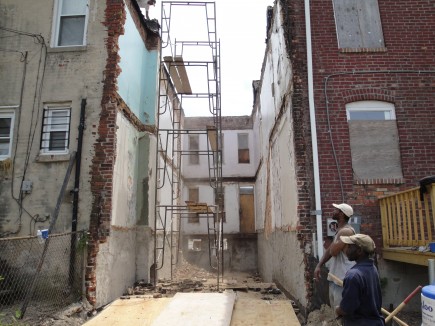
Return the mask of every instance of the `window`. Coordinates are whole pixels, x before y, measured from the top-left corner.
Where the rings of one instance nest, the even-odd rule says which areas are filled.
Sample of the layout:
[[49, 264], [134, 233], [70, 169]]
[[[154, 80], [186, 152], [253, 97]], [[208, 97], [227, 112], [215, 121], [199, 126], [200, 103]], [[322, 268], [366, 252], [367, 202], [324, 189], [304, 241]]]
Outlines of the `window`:
[[0, 111], [0, 160], [8, 158], [11, 156], [13, 136], [14, 116], [14, 112], [6, 111]]
[[58, 154], [67, 154], [69, 146], [70, 117], [71, 110], [70, 107], [64, 107], [54, 108], [46, 107], [43, 112], [43, 118], [41, 140], [41, 153]]
[[[188, 192], [189, 200], [190, 201], [196, 203], [200, 202], [199, 201], [199, 189], [197, 188], [189, 188], [189, 194]], [[198, 223], [200, 222], [198, 213], [189, 213], [188, 218], [188, 223]]]
[[57, 0], [55, 8], [54, 29], [54, 40], [53, 44], [58, 47], [63, 46], [81, 46], [86, 44], [86, 38], [85, 40], [87, 26], [88, 4], [88, 0]]
[[348, 119], [352, 160], [352, 166], [355, 178], [358, 180], [403, 178], [402, 173], [397, 125], [396, 125], [394, 104], [378, 101], [360, 101], [347, 104], [346, 109]]
[[382, 28], [378, 4], [378, 0], [333, 0], [334, 14], [339, 48], [357, 49], [364, 48], [375, 49], [384, 48], [384, 44]]
[[189, 135], [188, 140], [189, 142], [188, 147], [189, 149], [187, 150], [191, 151], [189, 154], [189, 164], [195, 165], [199, 164], [199, 135]]
[[238, 134], [238, 163], [250, 163], [249, 150], [249, 143], [248, 134]]

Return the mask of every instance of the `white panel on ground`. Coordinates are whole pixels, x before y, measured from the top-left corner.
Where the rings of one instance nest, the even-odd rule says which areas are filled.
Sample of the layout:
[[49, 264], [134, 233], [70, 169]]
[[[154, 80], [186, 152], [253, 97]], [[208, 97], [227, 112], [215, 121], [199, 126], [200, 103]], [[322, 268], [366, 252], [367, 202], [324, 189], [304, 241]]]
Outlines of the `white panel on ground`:
[[223, 293], [177, 293], [166, 307], [154, 321], [152, 326], [173, 326], [186, 325], [229, 326], [231, 321], [233, 309], [235, 301], [235, 292], [226, 291]]

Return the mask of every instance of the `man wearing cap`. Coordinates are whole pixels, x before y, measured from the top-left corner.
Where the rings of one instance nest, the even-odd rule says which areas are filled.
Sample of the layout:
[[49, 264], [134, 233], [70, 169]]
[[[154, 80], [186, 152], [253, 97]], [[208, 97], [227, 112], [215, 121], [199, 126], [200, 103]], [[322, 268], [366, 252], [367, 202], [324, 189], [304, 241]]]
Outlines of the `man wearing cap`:
[[[324, 254], [317, 265], [314, 271], [314, 276], [317, 281], [320, 279], [321, 266], [329, 261], [329, 272], [340, 279], [343, 279], [346, 273], [355, 263], [348, 260], [343, 251], [345, 244], [340, 240], [340, 236], [346, 236], [355, 235], [355, 230], [347, 223], [353, 214], [353, 210], [351, 206], [342, 202], [341, 204], [332, 204], [336, 209], [332, 217], [338, 224], [337, 232], [331, 245], [325, 250]], [[329, 299], [331, 308], [338, 306], [340, 304], [342, 296], [342, 287], [338, 284], [336, 280], [328, 276], [329, 286]]]
[[344, 326], [354, 326], [365, 325], [382, 326], [386, 324], [381, 313], [382, 299], [381, 289], [378, 271], [374, 264], [374, 260], [370, 258], [375, 249], [375, 245], [370, 236], [363, 234], [357, 234], [349, 236], [340, 236], [341, 241], [346, 244], [344, 250], [346, 255], [350, 261], [354, 261], [357, 263], [347, 272], [343, 282], [343, 297], [340, 305], [336, 307], [335, 311], [338, 316], [342, 316], [344, 320]]

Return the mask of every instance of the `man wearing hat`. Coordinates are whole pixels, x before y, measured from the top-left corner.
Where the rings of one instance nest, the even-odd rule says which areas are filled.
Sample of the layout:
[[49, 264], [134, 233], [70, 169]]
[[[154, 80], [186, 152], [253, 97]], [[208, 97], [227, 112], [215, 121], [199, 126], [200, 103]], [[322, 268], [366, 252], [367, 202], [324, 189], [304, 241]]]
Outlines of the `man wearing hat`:
[[357, 263], [347, 272], [343, 282], [342, 302], [336, 308], [336, 314], [343, 317], [344, 321], [344, 326], [352, 326], [365, 325], [382, 326], [386, 324], [381, 313], [382, 299], [381, 289], [378, 271], [374, 264], [374, 260], [370, 258], [374, 252], [375, 248], [375, 244], [370, 236], [363, 234], [358, 234], [349, 236], [340, 236], [341, 241], [346, 244], [344, 250], [346, 255], [350, 261], [354, 261]]
[[[345, 244], [340, 240], [340, 236], [346, 236], [355, 235], [355, 230], [347, 223], [353, 214], [353, 210], [351, 206], [345, 203], [340, 204], [333, 204], [335, 210], [332, 217], [338, 224], [337, 232], [331, 245], [325, 250], [324, 254], [317, 265], [314, 271], [314, 276], [317, 281], [320, 279], [321, 266], [329, 261], [329, 272], [340, 279], [343, 279], [346, 273], [355, 263], [348, 260], [343, 251]], [[338, 306], [340, 304], [342, 296], [342, 289], [340, 284], [336, 283], [337, 281], [329, 276], [328, 275], [329, 287], [329, 299], [331, 308]]]

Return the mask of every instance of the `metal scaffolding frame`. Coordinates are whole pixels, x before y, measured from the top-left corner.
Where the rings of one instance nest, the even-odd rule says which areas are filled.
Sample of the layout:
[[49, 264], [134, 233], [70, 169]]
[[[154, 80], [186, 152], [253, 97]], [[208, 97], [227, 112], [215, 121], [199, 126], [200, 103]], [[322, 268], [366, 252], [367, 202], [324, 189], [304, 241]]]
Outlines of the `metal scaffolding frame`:
[[[154, 284], [157, 280], [157, 271], [163, 267], [165, 262], [165, 248], [170, 247], [171, 279], [173, 275], [173, 269], [178, 260], [178, 256], [182, 223], [180, 219], [189, 217], [194, 212], [198, 217], [207, 219], [208, 246], [210, 266], [217, 271], [217, 288], [223, 277], [223, 218], [222, 151], [221, 86], [220, 57], [220, 42], [217, 38], [216, 27], [216, 7], [214, 2], [180, 2], [162, 1], [161, 6], [161, 36], [159, 86], [159, 103], [156, 121], [157, 135], [155, 176], [156, 175], [154, 233], [154, 263], [152, 268]], [[207, 155], [209, 184], [214, 193], [214, 204], [188, 202], [182, 203], [182, 156]], [[183, 128], [182, 123], [183, 114], [187, 109], [195, 111], [196, 115], [212, 116], [213, 126], [204, 126], [204, 130], [188, 130]], [[207, 135], [207, 150], [191, 150], [183, 148], [182, 137], [191, 134]], [[170, 187], [171, 198], [161, 198], [160, 193], [164, 187]], [[200, 18], [205, 18], [205, 30], [203, 34], [198, 33], [203, 27]], [[195, 89], [195, 83], [200, 86]]]

